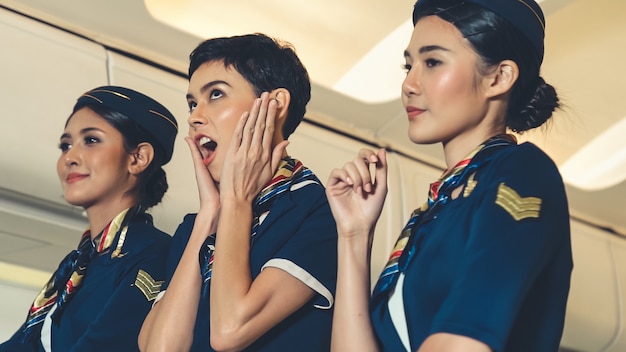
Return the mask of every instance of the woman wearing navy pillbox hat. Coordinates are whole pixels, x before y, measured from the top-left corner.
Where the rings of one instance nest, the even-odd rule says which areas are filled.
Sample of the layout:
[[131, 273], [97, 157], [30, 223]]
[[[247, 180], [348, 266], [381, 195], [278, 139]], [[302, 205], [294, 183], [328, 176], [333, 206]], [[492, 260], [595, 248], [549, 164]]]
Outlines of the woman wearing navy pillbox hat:
[[57, 163], [57, 169], [66, 202], [85, 209], [89, 222], [89, 227], [80, 238], [78, 248], [67, 255], [32, 304], [25, 322], [11, 338], [0, 346], [1, 351], [138, 351], [137, 338], [142, 323], [150, 309], [165, 275], [165, 259], [169, 250], [170, 237], [153, 226], [151, 216], [144, 211], [160, 202], [168, 187], [163, 165], [171, 159], [177, 128], [176, 120], [164, 106], [141, 93], [124, 87], [104, 86], [90, 90], [79, 97], [60, 137], [60, 156]]
[[[413, 9], [414, 32], [404, 54], [407, 74], [402, 86], [402, 101], [407, 113], [409, 138], [416, 144], [442, 143], [447, 168], [439, 179], [430, 185], [427, 202], [413, 211], [370, 296], [369, 272], [372, 237], [387, 191], [387, 166], [385, 150], [361, 150], [356, 158], [330, 174], [327, 193], [338, 231], [338, 273], [331, 349], [338, 351], [557, 351], [562, 333], [572, 265], [568, 207], [563, 183], [557, 168], [547, 155], [531, 143], [519, 144], [510, 131], [520, 133], [543, 125], [560, 105], [556, 91], [540, 77], [540, 69], [544, 54], [545, 19], [539, 6], [532, 0], [418, 0]], [[374, 176], [369, 171], [369, 164], [375, 164]]]

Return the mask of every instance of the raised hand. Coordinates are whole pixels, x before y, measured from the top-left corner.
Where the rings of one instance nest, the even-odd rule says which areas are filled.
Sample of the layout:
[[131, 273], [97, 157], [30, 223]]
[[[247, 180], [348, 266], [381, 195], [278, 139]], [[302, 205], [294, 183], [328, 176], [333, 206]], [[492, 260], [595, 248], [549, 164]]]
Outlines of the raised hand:
[[[334, 169], [331, 173], [327, 185], [326, 192], [332, 212], [335, 218], [340, 236], [356, 236], [362, 234], [371, 234], [381, 213], [387, 191], [387, 168], [386, 153], [383, 148], [377, 152], [367, 149], [361, 149], [354, 160], [345, 164], [342, 169]], [[370, 171], [370, 165], [375, 165], [375, 170], [372, 175]]]
[[209, 171], [203, 162], [202, 155], [198, 147], [189, 136], [185, 136], [185, 140], [190, 149], [198, 187], [200, 202], [200, 208], [199, 213], [206, 213], [217, 216], [219, 213], [220, 200], [219, 195], [219, 191]]
[[220, 179], [220, 193], [222, 197], [234, 197], [239, 200], [244, 200], [251, 203], [255, 197], [270, 180], [276, 171], [281, 158], [289, 141], [282, 141], [272, 148], [278, 104], [277, 99], [270, 99], [268, 93], [263, 93], [260, 98], [256, 99], [250, 112], [243, 114], [236, 128], [224, 162]]

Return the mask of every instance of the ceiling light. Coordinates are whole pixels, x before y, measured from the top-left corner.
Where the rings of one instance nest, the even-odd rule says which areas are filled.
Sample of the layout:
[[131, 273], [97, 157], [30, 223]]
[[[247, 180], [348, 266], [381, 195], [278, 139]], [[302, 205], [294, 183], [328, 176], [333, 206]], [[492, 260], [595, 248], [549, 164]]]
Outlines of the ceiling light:
[[404, 63], [403, 53], [409, 42], [413, 29], [412, 20], [407, 20], [373, 48], [342, 77], [333, 87], [335, 90], [359, 100], [371, 103], [381, 103], [400, 98], [401, 85], [406, 73], [400, 68]]
[[561, 173], [564, 179], [567, 183], [584, 190], [591, 191], [605, 189], [616, 185], [626, 179], [626, 140], [624, 137], [626, 134], [626, 117], [620, 120], [616, 123], [608, 128], [566, 161], [560, 168]]
[[31, 288], [40, 288], [49, 280], [51, 273], [45, 271], [24, 267], [0, 261], [0, 282], [7, 282]]

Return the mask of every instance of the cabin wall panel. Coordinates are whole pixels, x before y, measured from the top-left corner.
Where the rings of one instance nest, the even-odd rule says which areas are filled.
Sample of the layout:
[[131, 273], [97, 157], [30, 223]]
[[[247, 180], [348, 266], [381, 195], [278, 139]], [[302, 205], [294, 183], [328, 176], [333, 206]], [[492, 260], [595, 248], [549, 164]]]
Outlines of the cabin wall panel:
[[617, 332], [619, 317], [619, 301], [616, 274], [611, 246], [611, 237], [597, 229], [576, 221], [571, 221], [572, 235], [572, 246], [574, 266], [572, 276], [562, 344], [567, 347], [582, 351], [603, 351], [608, 345]]
[[56, 178], [56, 161], [59, 155], [58, 142], [65, 122], [77, 97], [88, 89], [107, 82], [104, 48], [78, 37], [5, 10], [0, 12], [0, 41], [2, 48], [0, 59], [0, 80], [2, 84], [0, 111], [2, 126], [0, 130], [0, 163], [2, 167], [0, 187], [46, 199], [58, 203], [64, 203], [60, 186]]

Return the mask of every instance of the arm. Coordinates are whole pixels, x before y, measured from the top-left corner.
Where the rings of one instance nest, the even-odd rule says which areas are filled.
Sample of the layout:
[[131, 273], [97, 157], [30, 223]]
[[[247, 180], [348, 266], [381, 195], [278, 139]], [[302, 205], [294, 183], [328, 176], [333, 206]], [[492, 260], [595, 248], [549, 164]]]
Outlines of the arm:
[[145, 320], [138, 338], [139, 346], [142, 351], [187, 351], [191, 347], [200, 297], [202, 282], [198, 258], [198, 253], [208, 235], [215, 232], [216, 225], [219, 214], [219, 193], [209, 173], [202, 163], [201, 154], [193, 142], [187, 136], [186, 140], [192, 155], [199, 190], [201, 207], [196, 217], [191, 235], [166, 291], [163, 297], [152, 309]]
[[[336, 300], [333, 321], [331, 348], [335, 351], [368, 351], [377, 350], [377, 341], [370, 321], [368, 305], [370, 294], [370, 260], [372, 241], [375, 225], [381, 213], [387, 190], [387, 167], [385, 150], [381, 150], [376, 154], [369, 150], [361, 150], [357, 158], [342, 169], [332, 171], [328, 183], [327, 194], [333, 215], [337, 223], [338, 235], [338, 267]], [[373, 183], [369, 170], [369, 164], [376, 164], [375, 181]]]
[[435, 333], [437, 334], [430, 335], [422, 344], [417, 352], [490, 352], [492, 351], [486, 344], [471, 338], [459, 335], [446, 333]]
[[220, 186], [220, 199], [221, 203], [220, 220], [218, 226], [210, 296], [211, 316], [211, 346], [218, 350], [239, 350], [249, 345], [282, 320], [304, 305], [314, 294], [313, 290], [294, 277], [282, 270], [274, 268], [266, 268], [253, 282], [250, 270], [250, 232], [252, 217], [252, 203], [256, 196], [272, 177], [288, 142], [279, 143], [272, 151], [272, 141], [274, 134], [274, 121], [277, 110], [277, 101], [268, 99], [268, 94], [264, 93], [255, 103], [249, 115], [243, 117], [235, 130], [231, 145], [223, 167]]
[[202, 281], [198, 259], [198, 253], [207, 235], [211, 233], [212, 222], [208, 224], [198, 213], [191, 235], [166, 291], [161, 300], [155, 304], [143, 324], [138, 340], [140, 349], [144, 351], [188, 351], [193, 341], [193, 335], [201, 289]]

